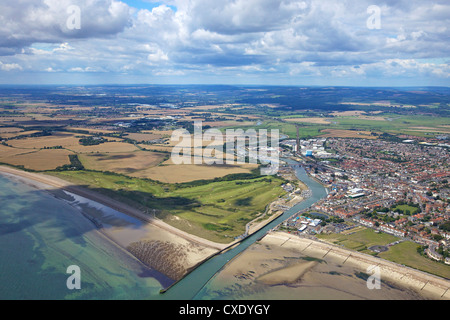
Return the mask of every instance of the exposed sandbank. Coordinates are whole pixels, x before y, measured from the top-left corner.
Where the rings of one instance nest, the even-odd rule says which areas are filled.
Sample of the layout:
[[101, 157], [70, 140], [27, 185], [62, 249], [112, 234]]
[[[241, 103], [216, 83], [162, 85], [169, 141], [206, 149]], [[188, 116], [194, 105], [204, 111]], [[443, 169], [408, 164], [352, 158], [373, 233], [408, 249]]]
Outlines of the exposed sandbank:
[[[244, 251], [227, 264], [221, 272], [216, 275], [203, 292], [207, 299], [237, 299], [326, 300], [357, 300], [361, 299], [376, 300], [418, 300], [425, 299], [446, 300], [450, 299], [450, 281], [437, 277], [384, 260], [317, 241], [298, 237], [287, 233], [275, 231], [270, 233]], [[370, 289], [367, 285], [367, 278], [373, 274], [367, 269], [378, 265], [380, 269], [381, 289]]]
[[329, 258], [343, 265], [350, 265], [364, 272], [375, 266], [379, 267], [381, 272], [381, 281], [385, 280], [415, 291], [425, 298], [438, 299], [450, 299], [450, 281], [430, 274], [369, 255], [353, 251], [348, 250], [342, 247], [319, 241], [294, 236], [284, 232], [272, 232], [262, 239], [261, 243], [272, 245], [276, 245], [299, 250], [304, 254], [313, 257], [322, 259]]
[[143, 263], [173, 279], [177, 280], [193, 267], [225, 247], [226, 245], [215, 243], [187, 233], [170, 226], [159, 220], [147, 216], [138, 210], [115, 200], [52, 176], [21, 171], [0, 165], [0, 173], [16, 178], [33, 187], [50, 193], [61, 200], [65, 201], [78, 208], [82, 214], [96, 225], [98, 231], [101, 232], [117, 245], [130, 252]]

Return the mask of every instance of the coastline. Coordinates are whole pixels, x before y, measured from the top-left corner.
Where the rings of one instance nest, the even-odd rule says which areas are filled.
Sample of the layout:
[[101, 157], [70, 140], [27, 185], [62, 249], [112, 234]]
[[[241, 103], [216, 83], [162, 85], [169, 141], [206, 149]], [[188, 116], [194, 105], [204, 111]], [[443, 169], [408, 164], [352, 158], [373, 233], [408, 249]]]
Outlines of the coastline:
[[[214, 249], [221, 250], [229, 246], [231, 244], [223, 244], [214, 242], [188, 233], [171, 226], [163, 221], [153, 218], [143, 213], [137, 209], [108, 197], [98, 193], [73, 184], [59, 178], [42, 174], [43, 173], [34, 173], [23, 171], [0, 165], [0, 173], [7, 173], [40, 183], [51, 187], [70, 192], [85, 198], [99, 203], [113, 209], [138, 219], [143, 222], [155, 225], [185, 239]], [[42, 186], [37, 186], [38, 188], [42, 188]]]
[[428, 273], [408, 267], [386, 260], [358, 252], [349, 250], [336, 245], [320, 241], [315, 239], [303, 238], [280, 231], [269, 232], [259, 243], [298, 250], [307, 255], [315, 258], [322, 259], [326, 257], [334, 260], [343, 265], [350, 265], [360, 270], [365, 273], [372, 267], [376, 266], [380, 268], [381, 281], [386, 280], [400, 286], [414, 291], [427, 299], [450, 300], [450, 281]]
[[[450, 281], [413, 269], [371, 256], [363, 254], [313, 239], [303, 238], [279, 231], [271, 231], [262, 237], [245, 250], [237, 255], [224, 266], [198, 295], [198, 299], [233, 299], [237, 296], [246, 300], [408, 300], [450, 300]], [[380, 287], [375, 289], [368, 286], [369, 277], [373, 274], [374, 267], [380, 267]]]
[[60, 201], [63, 201], [76, 208], [80, 213], [80, 218], [87, 219], [95, 225], [97, 231], [105, 237], [120, 250], [125, 252], [144, 265], [157, 271], [175, 281], [182, 277], [198, 264], [221, 251], [228, 246], [212, 242], [186, 233], [145, 215], [137, 210], [115, 200], [69, 183], [58, 178], [40, 174], [21, 171], [0, 165], [0, 173], [20, 181], [41, 191], [47, 192]]

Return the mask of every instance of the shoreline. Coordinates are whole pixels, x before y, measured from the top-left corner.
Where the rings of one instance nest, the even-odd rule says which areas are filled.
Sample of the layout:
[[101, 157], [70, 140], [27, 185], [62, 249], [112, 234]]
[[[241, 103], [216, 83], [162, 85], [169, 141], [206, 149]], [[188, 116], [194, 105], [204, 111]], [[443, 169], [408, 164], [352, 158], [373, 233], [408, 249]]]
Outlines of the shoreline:
[[[138, 219], [141, 223], [163, 230], [158, 234], [153, 234], [153, 243], [140, 239], [128, 246], [121, 241], [117, 241], [117, 232], [104, 229], [102, 221], [98, 224], [95, 216], [88, 212], [86, 216], [83, 212], [83, 208], [79, 208], [85, 218], [91, 221], [108, 238], [122, 249], [126, 251], [145, 266], [153, 269], [173, 279], [174, 283], [162, 289], [161, 293], [165, 292], [188, 275], [199, 266], [214, 257], [234, 247], [259, 230], [252, 230], [246, 237], [227, 244], [220, 244], [188, 234], [152, 217], [144, 215], [141, 211], [103, 195], [97, 193], [56, 177], [50, 176], [40, 173], [32, 173], [0, 165], [0, 173], [10, 174], [41, 185], [35, 188], [50, 192], [52, 188], [56, 188], [52, 194], [59, 193], [61, 200], [68, 202], [65, 196], [70, 197], [67, 192], [97, 203], [132, 218]], [[190, 264], [183, 264], [183, 273], [179, 273], [175, 276], [169, 276], [175, 267], [179, 268], [186, 259], [187, 255], [194, 255], [206, 250], [198, 259], [189, 259]], [[136, 240], [142, 232], [139, 227], [129, 231], [125, 238], [132, 238]], [[280, 212], [269, 219], [264, 220], [259, 223], [258, 227], [263, 228], [284, 213]], [[180, 238], [185, 241], [184, 248], [180, 248]], [[155, 263], [159, 266], [166, 263], [166, 267], [161, 268], [155, 267]], [[154, 250], [155, 241], [159, 247]], [[169, 242], [165, 241], [168, 237], [172, 237]], [[199, 244], [204, 247], [199, 250]], [[168, 257], [165, 251], [170, 251]], [[172, 238], [179, 238], [178, 242]], [[165, 260], [169, 261], [168, 267]], [[156, 255], [159, 259], [153, 259]], [[150, 250], [154, 251], [148, 254]]]
[[[0, 165], [0, 173], [5, 173], [31, 180], [48, 186], [69, 192], [90, 200], [140, 220], [142, 222], [152, 224], [183, 238], [190, 241], [218, 250], [223, 250], [234, 243], [224, 244], [214, 242], [188, 233], [171, 226], [163, 221], [154, 218], [143, 213], [139, 210], [128, 205], [115, 200], [106, 196], [82, 187], [76, 185], [56, 177], [51, 176], [40, 173], [34, 173], [23, 171]], [[35, 186], [39, 189], [43, 188], [40, 186]]]
[[343, 265], [351, 265], [365, 273], [371, 268], [375, 267], [379, 267], [381, 272], [381, 281], [386, 280], [393, 282], [403, 287], [414, 290], [425, 298], [442, 300], [450, 300], [450, 281], [446, 279], [415, 269], [386, 260], [343, 248], [339, 246], [321, 241], [316, 239], [303, 238], [279, 231], [275, 231], [266, 234], [260, 241], [260, 243], [283, 247], [296, 249], [309, 256], [322, 259], [326, 257], [334, 259]]
[[[6, 167], [0, 165], [0, 174], [17, 180], [37, 190], [45, 192], [57, 199], [75, 208], [80, 214], [80, 218], [86, 219], [92, 223], [98, 233], [104, 237], [119, 250], [126, 253], [144, 266], [160, 273], [176, 282], [178, 277], [184, 278], [183, 272], [192, 270], [199, 264], [224, 249], [218, 249], [215, 243], [185, 234], [170, 226], [168, 228], [163, 222], [155, 224], [152, 218], [144, 216], [135, 209], [127, 206], [105, 196], [84, 190], [56, 177], [43, 176], [39, 174], [24, 172]], [[132, 252], [130, 248], [137, 245], [143, 248], [145, 252]], [[163, 252], [163, 257], [159, 259], [152, 259], [156, 255], [161, 255]]]

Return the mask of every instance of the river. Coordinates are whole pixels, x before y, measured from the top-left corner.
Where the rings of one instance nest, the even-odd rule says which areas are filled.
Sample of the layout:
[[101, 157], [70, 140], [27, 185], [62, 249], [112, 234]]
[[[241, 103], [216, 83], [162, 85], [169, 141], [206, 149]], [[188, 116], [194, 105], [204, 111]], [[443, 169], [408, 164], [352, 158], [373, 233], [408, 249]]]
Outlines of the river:
[[311, 197], [292, 207], [266, 226], [243, 241], [238, 246], [212, 258], [201, 265], [183, 279], [172, 286], [166, 293], [162, 294], [162, 298], [172, 300], [195, 300], [199, 295], [202, 289], [228, 262], [263, 236], [270, 230], [299, 211], [307, 208], [327, 196], [326, 188], [308, 176], [304, 168], [297, 165], [298, 163], [289, 159], [283, 159], [290, 164], [295, 165], [295, 171], [297, 178], [303, 182], [311, 189], [312, 193]]
[[[0, 175], [0, 244], [0, 299], [14, 300], [29, 299], [57, 300], [72, 299], [78, 300], [105, 299], [191, 300], [200, 298], [199, 293], [218, 272], [232, 259], [264, 235], [271, 229], [300, 210], [304, 209], [326, 196], [326, 189], [307, 175], [303, 168], [296, 166], [296, 175], [312, 190], [312, 196], [288, 210], [261, 230], [247, 238], [235, 247], [208, 260], [170, 288], [166, 293], [160, 295], [160, 290], [168, 280], [165, 276], [145, 267], [127, 252], [120, 250], [101, 234], [96, 229], [90, 221], [79, 217], [79, 211], [64, 201], [58, 200], [46, 192], [6, 175]], [[71, 265], [78, 265], [82, 271], [82, 290], [71, 291], [66, 287], [67, 269]], [[288, 160], [292, 165], [297, 162]]]

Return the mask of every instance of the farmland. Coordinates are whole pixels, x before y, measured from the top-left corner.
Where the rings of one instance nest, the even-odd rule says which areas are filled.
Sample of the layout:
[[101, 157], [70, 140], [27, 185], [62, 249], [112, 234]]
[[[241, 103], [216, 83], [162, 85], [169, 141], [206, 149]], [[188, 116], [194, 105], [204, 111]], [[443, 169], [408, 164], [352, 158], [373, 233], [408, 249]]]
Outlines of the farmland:
[[245, 173], [250, 173], [251, 169], [255, 169], [256, 165], [207, 165], [185, 164], [175, 165], [165, 165], [150, 167], [138, 172], [129, 174], [130, 176], [150, 179], [168, 183], [180, 183], [193, 181], [201, 179], [212, 179], [225, 176], [230, 174]]
[[79, 155], [79, 158], [85, 168], [98, 171], [106, 171], [141, 176], [140, 172], [151, 167], [157, 166], [160, 162], [164, 160], [165, 155], [160, 153], [141, 151], [134, 151], [130, 152], [125, 152], [103, 153], [99, 152], [91, 153], [84, 153]]
[[[264, 210], [265, 206], [282, 194], [281, 179], [277, 177], [264, 178], [254, 174], [259, 166], [250, 164], [238, 165], [174, 164], [170, 159], [172, 148], [180, 142], [170, 140], [173, 131], [181, 128], [193, 133], [193, 121], [202, 121], [204, 129], [215, 128], [224, 133], [228, 129], [278, 130], [282, 138], [296, 138], [298, 128], [301, 139], [316, 137], [334, 137], [368, 139], [383, 139], [382, 132], [398, 136], [433, 137], [450, 132], [448, 92], [441, 88], [422, 90], [420, 95], [407, 89], [327, 88], [213, 86], [138, 86], [54, 87], [32, 88], [5, 87], [0, 93], [0, 162], [28, 170], [45, 171], [132, 203], [147, 210], [155, 209], [157, 216], [175, 226], [210, 239], [225, 242], [242, 233], [245, 224]], [[346, 242], [356, 248], [362, 248], [371, 241], [354, 238]], [[211, 145], [210, 141], [202, 140], [201, 146]]]
[[70, 164], [69, 158], [68, 156], [73, 153], [69, 151], [60, 149], [53, 149], [31, 150], [12, 148], [4, 146], [0, 146], [0, 162], [27, 169], [40, 171], [51, 170], [63, 165]]
[[372, 139], [376, 139], [376, 136], [371, 135], [371, 133], [367, 131], [350, 130], [334, 129], [325, 129], [321, 131], [326, 134], [321, 135], [321, 137], [329, 137], [350, 138], [357, 138]]

